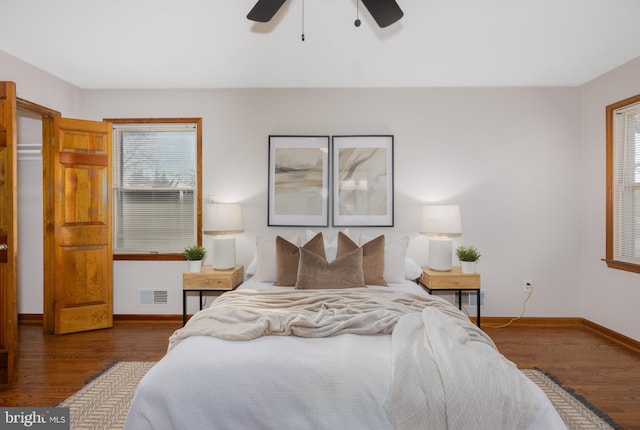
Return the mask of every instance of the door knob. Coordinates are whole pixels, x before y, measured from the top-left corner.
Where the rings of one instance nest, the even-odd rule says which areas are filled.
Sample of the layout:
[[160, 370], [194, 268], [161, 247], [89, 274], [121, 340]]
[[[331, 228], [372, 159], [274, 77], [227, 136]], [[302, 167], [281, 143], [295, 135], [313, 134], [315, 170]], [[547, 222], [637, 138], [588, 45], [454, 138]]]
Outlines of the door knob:
[[3, 251], [8, 249], [8, 248], [7, 244], [0, 244], [0, 251]]

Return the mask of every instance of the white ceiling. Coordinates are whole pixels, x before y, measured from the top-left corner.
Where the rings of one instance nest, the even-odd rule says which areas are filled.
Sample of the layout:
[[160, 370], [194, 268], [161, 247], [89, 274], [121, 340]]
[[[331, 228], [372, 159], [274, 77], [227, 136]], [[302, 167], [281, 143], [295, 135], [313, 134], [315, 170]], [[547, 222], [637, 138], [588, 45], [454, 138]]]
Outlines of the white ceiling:
[[[360, 28], [355, 27], [357, 0], [288, 0], [270, 23], [260, 24], [245, 19], [256, 0], [0, 0], [0, 49], [81, 88], [88, 89], [141, 88], [334, 87], [541, 86], [578, 86], [640, 56], [640, 0], [397, 0], [405, 15], [400, 21], [384, 29], [378, 28], [364, 6], [359, 3]], [[301, 40], [303, 4], [305, 41]]]

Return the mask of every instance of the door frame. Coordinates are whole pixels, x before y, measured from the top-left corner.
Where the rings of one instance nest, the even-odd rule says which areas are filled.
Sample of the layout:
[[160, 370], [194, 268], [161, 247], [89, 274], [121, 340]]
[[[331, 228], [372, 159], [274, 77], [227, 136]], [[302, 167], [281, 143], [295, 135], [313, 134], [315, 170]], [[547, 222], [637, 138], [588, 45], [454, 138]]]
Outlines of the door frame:
[[[42, 117], [42, 157], [43, 179], [42, 187], [43, 191], [42, 195], [43, 201], [43, 230], [45, 233], [43, 239], [44, 243], [43, 262], [43, 283], [49, 283], [53, 275], [52, 270], [52, 265], [47, 250], [50, 245], [49, 240], [50, 235], [45, 232], [52, 230], [51, 217], [47, 214], [51, 213], [53, 205], [53, 194], [51, 188], [52, 180], [48, 160], [48, 155], [46, 149], [49, 146], [44, 143], [45, 127], [49, 126], [53, 122], [45, 120], [63, 116], [60, 112], [38, 104], [17, 97], [16, 101], [17, 109], [38, 115]], [[43, 284], [43, 332], [46, 334], [54, 334], [53, 298], [49, 292], [53, 288], [48, 288]]]
[[18, 283], [17, 275], [18, 269], [18, 236], [17, 199], [17, 127], [16, 86], [14, 82], [4, 80], [0, 85], [0, 143], [3, 154], [0, 163], [2, 182], [0, 209], [2, 213], [0, 243], [0, 258], [2, 262], [0, 266], [0, 387], [13, 384], [17, 380], [18, 374], [18, 315], [17, 311]]

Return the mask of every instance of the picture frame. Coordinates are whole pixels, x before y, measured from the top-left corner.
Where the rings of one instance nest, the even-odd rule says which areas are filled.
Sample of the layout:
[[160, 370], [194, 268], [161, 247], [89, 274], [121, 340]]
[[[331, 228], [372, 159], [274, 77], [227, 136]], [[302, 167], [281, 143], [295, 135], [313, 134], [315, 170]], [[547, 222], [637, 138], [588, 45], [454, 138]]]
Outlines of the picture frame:
[[330, 143], [330, 136], [311, 136], [269, 135], [268, 202], [268, 226], [315, 226], [325, 227], [329, 225], [329, 185], [330, 177], [329, 173], [330, 161], [329, 157]]
[[394, 174], [393, 153], [394, 135], [355, 135], [353, 136], [332, 136], [332, 142], [333, 190], [332, 188], [333, 225], [337, 227], [369, 226], [382, 227], [392, 227], [394, 223], [394, 185], [393, 180]]

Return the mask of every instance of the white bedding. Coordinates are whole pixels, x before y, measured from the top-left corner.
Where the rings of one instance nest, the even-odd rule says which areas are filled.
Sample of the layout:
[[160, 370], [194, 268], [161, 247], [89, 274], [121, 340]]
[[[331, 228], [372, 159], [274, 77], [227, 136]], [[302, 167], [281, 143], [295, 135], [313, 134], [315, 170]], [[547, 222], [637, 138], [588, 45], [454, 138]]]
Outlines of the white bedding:
[[[414, 388], [408, 386], [406, 391], [392, 382], [394, 365], [398, 360], [398, 348], [392, 348], [392, 336], [384, 334], [371, 335], [341, 334], [332, 337], [308, 338], [293, 336], [266, 336], [248, 341], [223, 340], [215, 337], [196, 335], [181, 339], [156, 366], [152, 368], [139, 384], [125, 426], [129, 430], [164, 429], [367, 429], [394, 429], [389, 416], [393, 417], [397, 428], [416, 428], [398, 423], [398, 415], [388, 414], [389, 401], [404, 404], [413, 409], [417, 404], [402, 397], [402, 393], [415, 395]], [[510, 379], [532, 397], [535, 409], [524, 429], [563, 429], [564, 425], [544, 394], [514, 367]], [[492, 423], [490, 427], [455, 427], [447, 425], [448, 415], [446, 410], [443, 418], [430, 420], [435, 426], [426, 428], [470, 428], [513, 429], [507, 423]], [[376, 288], [425, 294], [419, 285], [408, 283]], [[488, 343], [472, 342], [476, 354], [498, 354]], [[463, 393], [471, 406], [475, 395], [487, 396], [476, 386], [476, 393], [466, 386]], [[241, 289], [273, 289], [272, 284], [248, 283], [242, 284]], [[420, 367], [429, 361], [419, 354], [414, 354]], [[450, 318], [437, 311], [434, 318], [441, 318], [444, 325]], [[478, 411], [477, 410], [453, 412], [452, 417]], [[456, 366], [464, 366], [466, 358], [460, 355]], [[438, 388], [441, 398], [446, 388]], [[432, 386], [423, 391], [428, 396]], [[432, 367], [429, 376], [437, 375]], [[275, 287], [282, 290], [292, 289], [285, 287]], [[423, 383], [416, 378], [414, 383]]]

